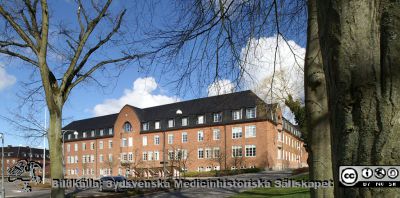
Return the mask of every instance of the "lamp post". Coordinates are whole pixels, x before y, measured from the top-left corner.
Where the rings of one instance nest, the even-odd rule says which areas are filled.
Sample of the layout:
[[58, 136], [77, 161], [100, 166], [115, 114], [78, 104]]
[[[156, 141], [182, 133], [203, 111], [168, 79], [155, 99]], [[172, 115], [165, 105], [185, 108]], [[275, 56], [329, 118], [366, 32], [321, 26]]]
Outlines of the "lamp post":
[[65, 176], [65, 162], [64, 157], [65, 159], [64, 150], [64, 136], [66, 132], [73, 132], [74, 135], [78, 135], [78, 132], [74, 130], [61, 130], [62, 132], [62, 155], [63, 171], [63, 176]]
[[5, 194], [4, 181], [4, 134], [2, 133], [0, 133], [0, 136], [2, 140], [2, 153], [1, 157], [2, 171], [2, 181], [1, 194], [1, 198], [5, 198]]

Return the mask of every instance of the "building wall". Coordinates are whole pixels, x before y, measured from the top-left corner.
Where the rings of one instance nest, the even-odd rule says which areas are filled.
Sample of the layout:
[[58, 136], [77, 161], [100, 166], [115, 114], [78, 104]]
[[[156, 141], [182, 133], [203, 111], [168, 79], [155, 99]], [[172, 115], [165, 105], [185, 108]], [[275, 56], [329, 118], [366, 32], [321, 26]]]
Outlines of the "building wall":
[[[188, 153], [188, 159], [183, 161], [188, 171], [197, 171], [201, 168], [205, 170], [217, 168], [221, 169], [242, 168], [247, 168], [254, 167], [277, 170], [291, 168], [298, 168], [306, 165], [307, 156], [302, 143], [299, 138], [286, 131], [278, 132], [282, 129], [281, 118], [276, 125], [270, 121], [262, 121], [207, 127], [203, 127], [175, 130], [163, 132], [140, 133], [140, 121], [134, 109], [126, 105], [120, 112], [118, 117], [114, 125], [114, 136], [109, 138], [103, 138], [90, 140], [70, 141], [65, 144], [71, 144], [71, 151], [67, 152], [64, 146], [66, 162], [68, 156], [78, 156], [78, 163], [66, 164], [67, 177], [79, 177], [83, 176], [81, 168], [94, 169], [94, 174], [85, 174], [86, 177], [97, 177], [108, 174], [115, 175], [126, 175], [127, 166], [130, 169], [162, 168], [163, 156], [163, 145], [165, 141], [167, 168], [172, 165], [177, 166], [178, 161], [172, 160], [168, 160], [168, 150], [186, 149]], [[219, 147], [220, 154], [227, 158], [206, 158], [206, 149]], [[159, 155], [159, 160], [143, 160], [143, 152], [154, 152], [158, 151]], [[256, 126], [256, 137], [245, 138], [245, 126]], [[246, 145], [256, 145], [256, 157], [245, 157]], [[242, 128], [242, 137], [237, 139], [232, 139], [232, 128], [237, 127]], [[232, 146], [241, 146], [243, 157], [232, 157]], [[94, 162], [82, 164], [82, 155], [94, 155]], [[220, 140], [213, 140], [213, 129], [220, 129]], [[123, 127], [125, 122], [129, 122], [132, 126], [132, 132], [125, 132]], [[198, 131], [203, 131], [205, 140], [198, 142]], [[124, 163], [123, 154], [131, 154], [132, 161], [128, 161]], [[204, 153], [204, 159], [198, 159], [198, 149], [203, 149]], [[185, 144], [182, 141], [182, 133], [187, 132], [188, 140]], [[160, 144], [156, 145], [153, 140], [156, 135], [160, 138]], [[173, 144], [168, 144], [168, 135], [173, 135]], [[278, 159], [278, 148], [282, 149], [283, 153], [281, 157], [282, 159]], [[77, 174], [69, 174], [69, 169], [78, 169]], [[90, 150], [90, 142], [95, 142], [95, 150]], [[123, 148], [122, 143], [122, 138], [126, 138], [127, 146]], [[284, 138], [281, 142], [278, 137], [279, 133], [284, 134]], [[143, 145], [143, 137], [147, 137], [147, 145]], [[103, 140], [103, 149], [99, 149], [99, 142]], [[74, 143], [78, 144], [78, 152], [74, 151]], [[86, 143], [86, 150], [82, 152], [82, 143]], [[112, 172], [104, 172], [103, 169], [109, 169], [112, 165]], [[108, 154], [112, 154], [112, 161], [108, 161]], [[113, 148], [109, 148], [108, 143], [111, 139]], [[100, 155], [103, 155], [103, 162], [99, 162]], [[130, 138], [133, 144], [129, 146]]]

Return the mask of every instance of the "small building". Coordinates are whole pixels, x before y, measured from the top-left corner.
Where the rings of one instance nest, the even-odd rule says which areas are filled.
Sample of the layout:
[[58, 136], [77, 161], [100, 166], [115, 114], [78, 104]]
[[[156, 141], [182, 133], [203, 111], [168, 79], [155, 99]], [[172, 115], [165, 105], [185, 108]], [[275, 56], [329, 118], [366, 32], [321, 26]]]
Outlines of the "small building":
[[[43, 148], [34, 148], [27, 146], [15, 146], [9, 145], [6, 147], [4, 147], [4, 156], [5, 174], [7, 174], [7, 170], [8, 170], [12, 167], [20, 160], [34, 161], [39, 163], [43, 166], [43, 157], [44, 151], [43, 153]], [[46, 149], [45, 154], [46, 167], [45, 165], [46, 172], [46, 177], [51, 175], [50, 174], [50, 160], [49, 151], [50, 150]], [[0, 158], [1, 156], [1, 146], [0, 148]], [[42, 174], [42, 170], [40, 170], [39, 173]], [[1, 162], [0, 160], [0, 164], [1, 166]]]

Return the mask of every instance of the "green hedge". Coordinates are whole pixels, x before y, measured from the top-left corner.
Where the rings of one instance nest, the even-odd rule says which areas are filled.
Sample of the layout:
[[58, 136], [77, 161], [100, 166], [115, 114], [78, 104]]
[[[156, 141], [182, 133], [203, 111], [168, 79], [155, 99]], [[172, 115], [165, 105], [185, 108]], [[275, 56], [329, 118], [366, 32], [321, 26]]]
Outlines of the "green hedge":
[[182, 175], [180, 176], [191, 177], [211, 177], [220, 176], [235, 175], [245, 173], [257, 173], [263, 170], [259, 168], [250, 168], [248, 169], [230, 170], [222, 170], [218, 171], [214, 170], [210, 171], [200, 172], [194, 171], [196, 172], [190, 172], [182, 173]]

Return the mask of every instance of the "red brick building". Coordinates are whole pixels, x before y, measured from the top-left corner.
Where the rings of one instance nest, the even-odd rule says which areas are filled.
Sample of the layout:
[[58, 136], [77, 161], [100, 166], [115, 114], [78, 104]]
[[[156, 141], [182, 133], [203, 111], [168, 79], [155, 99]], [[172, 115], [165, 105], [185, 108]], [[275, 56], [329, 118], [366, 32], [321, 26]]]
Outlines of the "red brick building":
[[[241, 169], [253, 167], [278, 170], [283, 169], [297, 168], [306, 166], [307, 154], [303, 146], [298, 129], [283, 117], [278, 105], [267, 104], [251, 91], [244, 91], [235, 93], [180, 102], [142, 109], [128, 105], [124, 106], [119, 113], [75, 121], [64, 127], [65, 133], [64, 157], [66, 164], [66, 177], [99, 177], [105, 175], [146, 176], [161, 176], [165, 174], [177, 174], [181, 171], [204, 171], [228, 169]], [[79, 132], [74, 136], [74, 131]]]
[[[7, 176], [7, 171], [12, 167], [20, 160], [34, 161], [40, 163], [43, 169], [43, 155], [44, 153], [42, 148], [34, 148], [27, 146], [13, 146], [9, 145], [6, 147], [4, 147], [4, 159], [5, 173]], [[46, 153], [45, 157], [46, 165], [45, 170], [46, 168], [46, 177], [50, 176], [50, 165], [49, 150], [46, 149], [45, 153]], [[40, 175], [42, 175], [42, 170], [38, 170]], [[1, 156], [1, 146], [0, 148], [0, 158]], [[0, 162], [0, 168], [1, 166], [1, 160]]]

